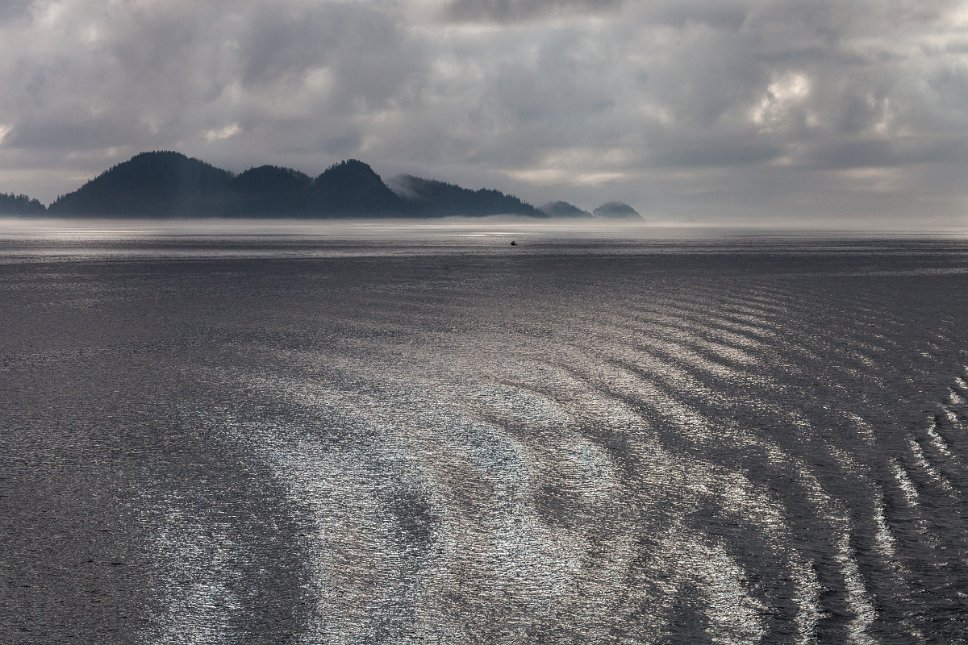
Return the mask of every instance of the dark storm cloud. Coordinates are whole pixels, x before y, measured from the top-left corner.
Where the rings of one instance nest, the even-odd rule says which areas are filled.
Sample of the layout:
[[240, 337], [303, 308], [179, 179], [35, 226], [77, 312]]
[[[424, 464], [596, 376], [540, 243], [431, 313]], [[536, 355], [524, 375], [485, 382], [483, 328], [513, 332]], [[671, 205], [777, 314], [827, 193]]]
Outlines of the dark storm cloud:
[[142, 149], [174, 148], [236, 170], [260, 162], [291, 164], [312, 174], [343, 157], [363, 157], [384, 174], [406, 171], [513, 191], [534, 202], [563, 197], [588, 208], [612, 198], [647, 206], [658, 217], [777, 216], [780, 193], [790, 196], [789, 215], [905, 216], [928, 201], [953, 222], [964, 216], [968, 190], [955, 178], [968, 172], [968, 10], [961, 1], [867, 0], [657, 0], [650, 2], [522, 0], [229, 1], [148, 0], [108, 3], [92, 0], [37, 0], [0, 3], [0, 87], [0, 190], [31, 191], [46, 199]]

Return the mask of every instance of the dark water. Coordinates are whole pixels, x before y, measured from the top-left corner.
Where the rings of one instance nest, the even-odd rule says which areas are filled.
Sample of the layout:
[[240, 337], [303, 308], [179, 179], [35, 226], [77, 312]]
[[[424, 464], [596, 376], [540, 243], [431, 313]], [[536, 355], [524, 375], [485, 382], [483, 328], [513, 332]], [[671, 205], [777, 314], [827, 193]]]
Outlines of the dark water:
[[113, 231], [10, 233], [0, 243], [0, 642], [228, 643], [957, 642], [968, 638], [968, 242], [957, 238], [896, 239], [739, 237], [663, 240], [613, 234], [542, 235], [531, 229], [466, 227], [417, 239], [361, 228], [314, 237], [302, 231], [145, 236]]

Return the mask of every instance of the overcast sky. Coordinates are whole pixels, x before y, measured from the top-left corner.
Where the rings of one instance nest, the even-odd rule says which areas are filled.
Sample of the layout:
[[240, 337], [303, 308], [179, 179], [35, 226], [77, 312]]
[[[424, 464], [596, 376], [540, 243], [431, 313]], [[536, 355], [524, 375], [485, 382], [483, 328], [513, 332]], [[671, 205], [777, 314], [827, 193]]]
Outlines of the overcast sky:
[[940, 0], [380, 0], [354, 2], [291, 0], [0, 0], [0, 192], [26, 192], [47, 201], [142, 150], [174, 149], [235, 171], [263, 163], [289, 165], [314, 175], [341, 158], [361, 158], [386, 177], [403, 172], [510, 191], [534, 203], [563, 198], [588, 209], [610, 199], [624, 200], [654, 218], [665, 220], [800, 222], [805, 216], [877, 224], [968, 224], [968, 2]]

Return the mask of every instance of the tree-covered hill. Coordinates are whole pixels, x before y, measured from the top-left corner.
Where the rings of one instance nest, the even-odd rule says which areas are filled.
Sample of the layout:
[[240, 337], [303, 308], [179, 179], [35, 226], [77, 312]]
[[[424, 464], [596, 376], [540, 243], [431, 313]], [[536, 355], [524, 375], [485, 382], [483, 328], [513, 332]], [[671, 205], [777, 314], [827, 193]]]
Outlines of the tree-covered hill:
[[454, 215], [469, 216], [480, 216], [504, 214], [524, 215], [534, 217], [547, 217], [541, 211], [513, 196], [491, 189], [470, 190], [456, 185], [434, 180], [424, 179], [408, 175], [404, 175], [395, 179], [394, 183], [405, 202], [407, 214], [414, 216], [435, 217]]
[[311, 208], [314, 213], [332, 216], [398, 216], [403, 214], [405, 205], [398, 195], [389, 189], [380, 177], [374, 172], [370, 166], [358, 160], [352, 159], [331, 166], [316, 178], [312, 187]]
[[309, 176], [292, 169], [268, 165], [263, 165], [246, 171], [233, 178], [230, 183], [231, 194], [226, 196], [221, 210], [223, 214], [264, 217], [282, 217], [305, 216], [309, 211], [309, 203], [310, 191], [313, 181]]
[[626, 203], [618, 202], [609, 202], [594, 209], [593, 214], [595, 218], [610, 219], [619, 219], [642, 220], [641, 216], [636, 210]]
[[593, 214], [570, 203], [562, 201], [550, 202], [539, 207], [541, 211], [551, 217], [570, 218], [591, 218]]
[[124, 163], [114, 166], [72, 193], [59, 197], [48, 209], [51, 215], [78, 216], [105, 216], [109, 217], [194, 215], [206, 213], [221, 213], [225, 196], [233, 176], [226, 171], [176, 152], [143, 152]]
[[0, 215], [4, 215], [8, 216], [13, 215], [19, 216], [42, 215], [46, 213], [46, 209], [42, 203], [37, 200], [22, 194], [19, 195], [0, 193]]

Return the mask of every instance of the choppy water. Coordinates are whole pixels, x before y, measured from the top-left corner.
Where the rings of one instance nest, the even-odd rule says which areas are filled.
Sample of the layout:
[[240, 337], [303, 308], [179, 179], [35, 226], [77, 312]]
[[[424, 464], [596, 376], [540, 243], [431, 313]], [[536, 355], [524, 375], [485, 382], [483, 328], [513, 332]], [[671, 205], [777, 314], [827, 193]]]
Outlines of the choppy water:
[[617, 234], [553, 236], [501, 226], [413, 238], [350, 231], [321, 237], [292, 231], [283, 236], [178, 235], [7, 233], [0, 252], [0, 642], [322, 642], [527, 643], [616, 642], [952, 642], [968, 640], [968, 244], [964, 239], [908, 239], [740, 237], [664, 240]]

